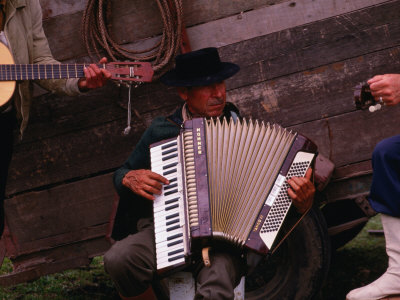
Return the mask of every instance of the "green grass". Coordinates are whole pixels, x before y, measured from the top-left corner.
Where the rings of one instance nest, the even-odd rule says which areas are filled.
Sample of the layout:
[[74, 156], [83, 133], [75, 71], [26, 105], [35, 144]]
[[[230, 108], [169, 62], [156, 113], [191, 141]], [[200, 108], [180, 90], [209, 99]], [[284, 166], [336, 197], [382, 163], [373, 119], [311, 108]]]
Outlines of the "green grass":
[[[370, 229], [381, 229], [380, 217], [377, 216], [371, 219], [359, 235], [349, 243], [334, 253], [328, 279], [320, 293], [318, 300], [337, 300], [344, 299], [347, 292], [353, 289], [369, 283], [376, 279], [386, 270], [387, 264], [387, 259], [385, 251], [384, 236], [371, 235], [366, 231]], [[42, 277], [34, 282], [21, 284], [12, 287], [0, 288], [0, 299], [19, 299], [23, 300], [52, 299], [66, 299], [87, 300], [92, 299], [107, 300], [115, 300], [119, 298], [108, 276], [104, 271], [102, 257], [96, 257], [89, 266]], [[5, 260], [5, 262], [0, 270], [0, 274], [7, 274], [13, 269], [10, 260]]]
[[372, 218], [358, 235], [350, 242], [343, 247], [339, 249], [333, 254], [328, 278], [320, 294], [319, 300], [332, 300], [345, 299], [346, 294], [351, 290], [365, 285], [370, 283], [379, 277], [387, 269], [387, 256], [385, 250], [385, 241], [383, 235], [375, 235], [368, 233], [368, 230], [375, 229], [382, 229], [379, 215]]
[[[84, 267], [42, 277], [34, 282], [19, 284], [12, 287], [0, 288], [0, 299], [19, 299], [23, 300], [52, 299], [74, 299], [78, 300], [101, 299], [119, 299], [119, 298], [108, 276], [104, 271], [102, 257], [95, 257], [89, 267]], [[10, 260], [5, 260], [5, 262], [0, 270], [0, 274], [6, 274], [12, 269]]]

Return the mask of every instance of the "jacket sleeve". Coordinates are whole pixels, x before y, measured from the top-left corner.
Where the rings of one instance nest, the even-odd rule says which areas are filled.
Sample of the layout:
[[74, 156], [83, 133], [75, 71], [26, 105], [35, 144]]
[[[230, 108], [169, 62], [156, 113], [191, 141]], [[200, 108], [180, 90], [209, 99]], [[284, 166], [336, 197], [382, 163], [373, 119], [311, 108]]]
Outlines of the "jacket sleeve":
[[121, 195], [127, 189], [122, 185], [122, 181], [124, 177], [128, 172], [132, 170], [145, 169], [151, 169], [150, 160], [150, 156], [149, 147], [151, 143], [152, 130], [150, 126], [145, 132], [132, 152], [125, 163], [114, 173], [114, 185], [118, 194]]
[[[59, 62], [52, 57], [51, 51], [49, 47], [48, 41], [45, 35], [42, 24], [42, 12], [39, 0], [31, 0], [32, 2], [30, 6], [32, 19], [32, 28], [33, 48], [32, 55], [31, 59], [33, 64], [58, 64]], [[81, 94], [78, 87], [78, 77], [73, 79], [41, 80], [36, 81], [39, 85], [48, 90], [62, 95], [63, 94], [71, 96]]]

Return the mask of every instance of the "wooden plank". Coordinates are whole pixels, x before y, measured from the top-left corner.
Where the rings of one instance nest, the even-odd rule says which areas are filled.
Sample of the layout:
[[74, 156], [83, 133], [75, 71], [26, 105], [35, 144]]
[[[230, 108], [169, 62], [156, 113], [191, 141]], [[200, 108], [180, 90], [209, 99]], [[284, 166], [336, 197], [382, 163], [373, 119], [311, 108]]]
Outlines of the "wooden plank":
[[[122, 0], [118, 1], [113, 1], [112, 6], [110, 37], [118, 44], [125, 44], [162, 34], [163, 27], [161, 14], [156, 1], [137, 0], [133, 2], [129, 0]], [[86, 51], [80, 35], [80, 31], [83, 15], [82, 0], [75, 4], [71, 7], [71, 13], [67, 13], [69, 3], [60, 4], [63, 2], [42, 1], [44, 14], [48, 18], [44, 20], [44, 29], [50, 45], [53, 55], [60, 60], [64, 60], [73, 57], [77, 57], [85, 55]], [[190, 1], [183, 1], [185, 18], [185, 25], [190, 26], [207, 22], [253, 9], [289, 0], [260, 0], [238, 1], [223, 0], [219, 1], [207, 0], [192, 0]], [[58, 28], [63, 28], [62, 32]]]
[[146, 113], [143, 117], [145, 124], [134, 118], [132, 124], [132, 131], [128, 136], [124, 136], [122, 132], [126, 126], [126, 118], [119, 120], [102, 124], [98, 126], [70, 132], [43, 140], [38, 139], [31, 143], [19, 144], [15, 149], [10, 169], [7, 187], [7, 195], [12, 195], [33, 189], [42, 186], [57, 184], [67, 181], [74, 181], [87, 176], [93, 176], [118, 167], [125, 161], [145, 129], [156, 116], [163, 115], [168, 115], [175, 110], [175, 106]]
[[[290, 1], [288, 0], [251, 0], [245, 1], [233, 0], [223, 0], [216, 2], [212, 0], [188, 0], [183, 2], [183, 7], [186, 18], [192, 20], [196, 23], [201, 23], [220, 18], [223, 16], [235, 14], [242, 11], [247, 11], [268, 5], [274, 5], [280, 3]], [[87, 0], [40, 0], [44, 16], [44, 19], [56, 17], [60, 15], [69, 14], [85, 10]], [[153, 5], [156, 5], [156, 0], [154, 3], [137, 0], [133, 3], [129, 0], [121, 0], [117, 1], [112, 1], [112, 7], [115, 12], [116, 16], [135, 15], [144, 19], [149, 16], [154, 16], [151, 9], [159, 9]], [[142, 7], [141, 11], [139, 12], [137, 7]]]
[[42, 6], [43, 19], [52, 18], [53, 18], [59, 15], [68, 14], [72, 14], [77, 12], [82, 11], [85, 9], [87, 1], [81, 0], [40, 0], [41, 8]]
[[99, 238], [92, 240], [66, 245], [49, 250], [37, 252], [31, 255], [21, 256], [13, 260], [14, 272], [0, 276], [0, 286], [8, 286], [17, 284], [23, 282], [34, 280], [41, 276], [63, 271], [69, 269], [80, 267], [84, 265], [89, 265], [91, 258], [104, 254], [110, 246], [108, 242], [103, 238]]
[[[292, 28], [227, 46], [220, 49], [222, 59], [234, 62], [242, 66], [242, 71], [235, 77], [234, 84], [231, 88], [252, 84], [257, 80], [262, 81], [323, 66], [366, 54], [400, 45], [400, 1], [395, 1], [339, 16]], [[375, 22], [370, 22], [371, 18]]]
[[25, 254], [29, 251], [37, 251], [81, 240], [90, 239], [101, 236], [105, 236], [115, 194], [112, 181], [112, 173], [107, 174], [47, 189], [43, 191], [27, 193], [5, 200], [5, 210], [8, 227], [15, 242], [15, 252], [7, 254], [14, 256]]
[[[370, 113], [367, 111], [358, 111], [333, 117], [292, 126], [290, 128], [305, 135], [315, 142], [319, 147], [320, 152], [334, 162], [337, 168], [358, 162], [366, 161], [371, 159], [373, 149], [378, 142], [385, 138], [398, 134], [398, 131], [395, 125], [400, 116], [400, 107], [391, 107], [377, 113]], [[371, 124], [380, 124], [379, 127], [375, 126], [371, 126]]]
[[[114, 84], [110, 83], [104, 88], [92, 91], [84, 95], [76, 97], [62, 97], [49, 93], [36, 98], [31, 111], [29, 126], [21, 143], [30, 143], [39, 137], [43, 139], [70, 132], [94, 127], [98, 125], [115, 121], [126, 122], [127, 117], [128, 89], [124, 87], [117, 88]], [[131, 99], [133, 108], [137, 110], [140, 114], [144, 115], [150, 111], [172, 106], [176, 106], [181, 102], [175, 91], [166, 92], [166, 88], [157, 84], [141, 85], [139, 89], [133, 89]], [[143, 131], [145, 128], [133, 111], [132, 126]], [[121, 126], [119, 135], [127, 124]], [[155, 99], [163, 99], [163, 101], [155, 101]]]
[[228, 92], [228, 96], [231, 101], [238, 105], [244, 115], [281, 124], [286, 127], [296, 124], [325, 118], [351, 112], [355, 110], [353, 94], [355, 84], [380, 73], [392, 73], [399, 69], [399, 54], [400, 48], [396, 48], [385, 50], [320, 67], [313, 70], [301, 72], [232, 90]]
[[361, 196], [365, 196], [369, 194], [369, 192], [372, 180], [372, 175], [365, 175], [363, 176], [353, 177], [346, 180], [342, 181], [331, 182], [324, 191], [326, 198], [327, 202], [332, 202], [339, 201], [347, 199], [354, 199]]
[[[272, 6], [272, 1], [213, 1], [209, 0], [197, 1], [185, 2], [185, 22], [188, 27], [188, 35], [193, 50], [210, 46], [220, 47], [248, 39], [342, 14], [369, 6], [385, 2], [385, 0], [361, 0], [351, 1], [342, 0], [319, 2], [311, 0], [303, 0], [292, 2], [285, 1]], [[113, 7], [111, 37], [119, 44], [127, 44], [162, 34], [162, 27], [160, 13], [154, 1], [150, 3], [142, 0], [127, 4], [127, 0], [115, 2]], [[79, 30], [81, 26], [82, 12], [77, 12], [45, 20], [44, 27], [53, 54], [57, 59], [62, 60], [85, 55], [86, 51], [81, 39]], [[58, 31], [62, 27], [63, 31]], [[213, 35], [208, 34], [213, 31]], [[262, 7], [269, 4], [270, 6]]]
[[368, 161], [362, 161], [357, 163], [344, 166], [335, 169], [335, 170], [332, 177], [332, 181], [343, 181], [348, 179], [349, 178], [372, 174], [372, 167], [371, 160], [366, 160]]
[[[32, 235], [31, 240], [27, 241], [18, 241], [15, 248], [13, 246], [12, 250], [7, 249], [7, 257], [14, 259], [20, 256], [34, 253], [62, 246], [62, 245], [71, 244], [82, 241], [91, 240], [96, 238], [105, 239], [105, 236], [108, 229], [108, 223], [97, 225], [89, 225], [85, 227], [78, 230], [71, 228], [71, 231], [66, 232], [61, 234], [57, 232], [57, 228], [53, 228], [54, 232], [51, 236], [44, 238], [36, 238]], [[56, 222], [41, 222], [49, 226], [57, 226]], [[111, 212], [107, 209], [103, 209], [104, 212]], [[97, 203], [92, 203], [94, 207]], [[28, 232], [33, 233], [29, 231], [29, 229]]]
[[279, 31], [317, 21], [371, 6], [387, 2], [387, 0], [355, 0], [349, 1], [345, 0], [327, 1], [299, 0], [294, 2], [285, 2], [273, 6], [262, 8], [244, 13], [239, 15], [226, 18], [219, 20], [206, 23], [187, 30], [192, 49], [198, 49], [211, 46], [220, 47]]

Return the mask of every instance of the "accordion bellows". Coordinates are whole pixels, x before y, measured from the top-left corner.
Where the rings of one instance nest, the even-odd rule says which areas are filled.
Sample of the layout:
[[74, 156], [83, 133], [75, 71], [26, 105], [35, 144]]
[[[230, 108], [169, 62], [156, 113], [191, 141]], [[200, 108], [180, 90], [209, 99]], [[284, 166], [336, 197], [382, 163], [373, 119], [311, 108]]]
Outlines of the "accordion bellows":
[[[206, 245], [219, 238], [264, 254], [269, 251], [291, 205], [291, 200], [287, 193], [288, 185], [285, 180], [293, 176], [304, 176], [315, 155], [316, 147], [310, 140], [294, 132], [289, 131], [275, 124], [249, 120], [203, 119], [198, 118], [186, 122], [178, 138], [151, 145], [152, 170], [174, 181], [173, 188], [165, 186], [162, 194], [155, 200], [154, 208], [156, 247], [158, 269], [167, 267], [179, 261], [183, 262], [193, 249], [194, 245]], [[174, 213], [176, 220], [173, 224], [168, 223], [174, 218], [167, 219], [164, 211], [170, 207], [172, 198], [177, 202], [172, 210], [176, 209], [179, 217]], [[178, 239], [182, 240], [182, 246], [173, 245], [169, 247], [179, 234]], [[182, 236], [176, 231], [168, 235], [168, 227], [173, 230], [182, 229]], [[167, 241], [168, 236], [176, 237]], [[177, 155], [173, 155], [175, 147]], [[171, 168], [177, 171], [171, 173]], [[159, 160], [165, 159], [161, 164]]]

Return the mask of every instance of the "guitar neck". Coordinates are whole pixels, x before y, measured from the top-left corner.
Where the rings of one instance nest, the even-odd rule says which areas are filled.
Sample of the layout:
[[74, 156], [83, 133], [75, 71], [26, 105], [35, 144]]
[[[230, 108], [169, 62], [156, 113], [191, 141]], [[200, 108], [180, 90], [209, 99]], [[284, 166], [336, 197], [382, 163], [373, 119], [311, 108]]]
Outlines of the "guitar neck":
[[[85, 76], [83, 71], [85, 67], [89, 66], [89, 64], [2, 64], [0, 67], [0, 81], [32, 80], [49, 79], [81, 78]], [[101, 68], [105, 68], [105, 65], [97, 65]]]

